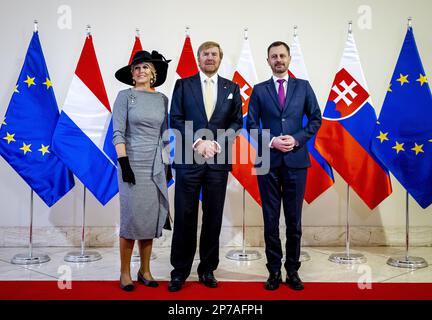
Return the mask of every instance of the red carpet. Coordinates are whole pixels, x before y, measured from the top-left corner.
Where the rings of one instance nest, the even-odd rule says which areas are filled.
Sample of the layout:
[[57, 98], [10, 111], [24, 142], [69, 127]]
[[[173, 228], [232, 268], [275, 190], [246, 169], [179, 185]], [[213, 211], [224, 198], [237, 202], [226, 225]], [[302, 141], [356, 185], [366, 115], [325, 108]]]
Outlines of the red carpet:
[[220, 282], [218, 289], [210, 289], [197, 282], [187, 282], [182, 291], [173, 293], [167, 291], [167, 282], [160, 282], [159, 288], [150, 288], [137, 284], [134, 292], [124, 292], [118, 286], [118, 281], [73, 281], [71, 289], [59, 289], [56, 281], [0, 281], [0, 300], [432, 300], [432, 283], [373, 283], [371, 289], [359, 289], [357, 283], [319, 283], [315, 282], [305, 283], [305, 290], [296, 292], [283, 285], [277, 291], [270, 291], [264, 290], [262, 282]]

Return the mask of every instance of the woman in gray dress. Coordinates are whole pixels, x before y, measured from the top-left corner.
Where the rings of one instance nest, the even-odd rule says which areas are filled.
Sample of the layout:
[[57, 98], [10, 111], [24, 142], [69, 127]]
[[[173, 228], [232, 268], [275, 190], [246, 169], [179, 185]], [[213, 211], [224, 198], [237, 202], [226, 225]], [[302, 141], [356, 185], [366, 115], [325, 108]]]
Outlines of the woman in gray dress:
[[116, 148], [118, 159], [118, 177], [120, 201], [120, 256], [121, 262], [120, 287], [126, 291], [132, 291], [134, 287], [130, 272], [130, 263], [135, 240], [139, 240], [140, 266], [137, 277], [138, 281], [149, 287], [157, 287], [158, 283], [154, 280], [150, 271], [150, 261], [153, 239], [160, 237], [168, 214], [169, 208], [165, 170], [164, 164], [168, 164], [168, 156], [165, 156], [164, 148], [169, 141], [167, 133], [167, 118], [168, 98], [163, 94], [152, 89], [165, 81], [169, 62], [158, 52], [139, 51], [134, 56], [131, 64], [119, 69], [115, 75], [118, 80], [134, 87], [119, 92], [114, 104], [113, 117], [113, 142]]

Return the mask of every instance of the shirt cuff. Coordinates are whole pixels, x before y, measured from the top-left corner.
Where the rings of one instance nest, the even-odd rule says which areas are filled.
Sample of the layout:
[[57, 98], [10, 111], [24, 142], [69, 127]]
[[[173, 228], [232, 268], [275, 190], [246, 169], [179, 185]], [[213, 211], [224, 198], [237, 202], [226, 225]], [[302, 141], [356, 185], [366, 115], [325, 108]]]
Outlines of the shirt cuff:
[[270, 142], [268, 146], [270, 147], [268, 148], [274, 148], [272, 145], [273, 142], [276, 137], [273, 137]]
[[193, 150], [196, 150], [196, 148], [195, 148], [197, 143], [203, 139], [199, 138], [196, 140], [195, 141], [192, 146]]
[[217, 141], [213, 140], [212, 142], [216, 144], [217, 148], [216, 152], [219, 153], [221, 152], [221, 146], [220, 145]]

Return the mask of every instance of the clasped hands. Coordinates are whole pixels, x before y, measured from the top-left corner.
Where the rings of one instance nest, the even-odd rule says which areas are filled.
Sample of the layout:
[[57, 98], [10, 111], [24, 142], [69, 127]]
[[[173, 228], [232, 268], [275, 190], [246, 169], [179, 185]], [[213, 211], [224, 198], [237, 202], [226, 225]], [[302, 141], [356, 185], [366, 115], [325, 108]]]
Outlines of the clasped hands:
[[283, 152], [288, 152], [293, 150], [296, 145], [296, 141], [293, 136], [287, 135], [283, 135], [281, 136], [275, 137], [272, 143], [272, 145], [274, 148], [279, 150]]
[[213, 157], [216, 153], [220, 152], [218, 145], [214, 141], [206, 140], [201, 140], [196, 143], [195, 149], [198, 153], [199, 154], [206, 159]]

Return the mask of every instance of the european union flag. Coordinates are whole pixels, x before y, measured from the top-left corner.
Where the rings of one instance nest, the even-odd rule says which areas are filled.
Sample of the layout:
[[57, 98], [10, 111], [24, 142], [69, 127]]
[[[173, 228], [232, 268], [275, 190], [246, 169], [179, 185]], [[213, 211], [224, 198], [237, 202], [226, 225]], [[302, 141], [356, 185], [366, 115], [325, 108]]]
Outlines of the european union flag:
[[375, 138], [372, 143], [372, 149], [378, 158], [382, 161], [408, 192], [419, 204], [424, 209], [432, 203], [432, 96], [416, 45], [412, 28], [409, 26], [384, 102], [375, 131]]
[[53, 133], [59, 116], [58, 108], [37, 32], [34, 32], [25, 59], [24, 63], [4, 118], [0, 118], [0, 154], [30, 186], [50, 208], [54, 204], [74, 186], [73, 175], [52, 151], [50, 147]]

